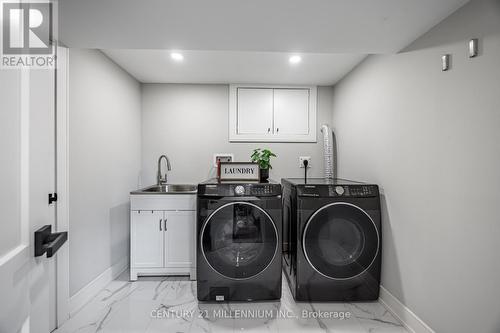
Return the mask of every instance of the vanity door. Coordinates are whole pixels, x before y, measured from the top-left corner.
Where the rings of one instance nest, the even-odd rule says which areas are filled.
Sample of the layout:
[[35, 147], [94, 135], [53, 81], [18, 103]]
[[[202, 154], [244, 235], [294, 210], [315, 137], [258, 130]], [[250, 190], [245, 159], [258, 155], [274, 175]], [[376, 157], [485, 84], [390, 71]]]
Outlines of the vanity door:
[[195, 247], [194, 244], [195, 227], [194, 226], [196, 211], [165, 211], [165, 268], [191, 268], [193, 260]]
[[132, 231], [131, 239], [133, 240], [131, 244], [131, 266], [134, 268], [159, 268], [163, 267], [164, 257], [164, 211], [132, 211], [131, 214]]

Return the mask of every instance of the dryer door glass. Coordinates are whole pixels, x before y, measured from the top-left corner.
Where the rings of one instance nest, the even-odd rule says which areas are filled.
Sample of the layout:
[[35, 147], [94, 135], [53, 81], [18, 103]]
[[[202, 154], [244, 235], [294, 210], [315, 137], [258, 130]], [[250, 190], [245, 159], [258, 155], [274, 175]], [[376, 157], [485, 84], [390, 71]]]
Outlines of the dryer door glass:
[[211, 214], [204, 225], [201, 234], [201, 239], [203, 254], [212, 268], [224, 276], [233, 279], [244, 279], [252, 277], [265, 270], [277, 254], [278, 244], [278, 235], [276, 227], [268, 214], [258, 206], [248, 202], [236, 202], [224, 205]]
[[371, 217], [362, 209], [354, 205], [346, 203], [334, 203], [325, 206], [316, 211], [307, 222], [303, 234], [303, 247], [306, 258], [312, 267], [321, 274], [327, 277], [335, 279], [347, 279], [352, 278], [362, 273], [371, 266], [378, 252], [379, 246], [379, 234]]

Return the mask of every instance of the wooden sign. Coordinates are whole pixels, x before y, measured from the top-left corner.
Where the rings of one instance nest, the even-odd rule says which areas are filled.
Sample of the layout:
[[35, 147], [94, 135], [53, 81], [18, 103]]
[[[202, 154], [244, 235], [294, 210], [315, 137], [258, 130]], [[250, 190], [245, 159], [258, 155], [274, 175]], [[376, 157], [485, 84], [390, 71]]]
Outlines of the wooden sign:
[[260, 169], [258, 163], [246, 162], [220, 162], [220, 180], [236, 180], [259, 181], [260, 179]]

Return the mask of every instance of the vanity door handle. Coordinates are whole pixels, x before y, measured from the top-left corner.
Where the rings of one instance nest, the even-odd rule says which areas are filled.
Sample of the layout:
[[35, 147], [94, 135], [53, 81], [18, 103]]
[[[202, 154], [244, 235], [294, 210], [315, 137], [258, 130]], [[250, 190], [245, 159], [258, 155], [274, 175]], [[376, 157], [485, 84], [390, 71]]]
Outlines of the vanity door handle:
[[52, 233], [52, 225], [46, 225], [36, 231], [35, 232], [34, 239], [34, 243], [35, 257], [39, 257], [46, 253], [47, 258], [53, 257], [53, 256], [59, 249], [68, 239], [68, 232], [60, 232]]
[[159, 227], [160, 231], [164, 231], [162, 229], [162, 220], [164, 219], [160, 219], [159, 223]]
[[164, 231], [167, 231], [167, 225], [166, 222], [167, 224], [167, 219], [165, 219], [164, 222]]

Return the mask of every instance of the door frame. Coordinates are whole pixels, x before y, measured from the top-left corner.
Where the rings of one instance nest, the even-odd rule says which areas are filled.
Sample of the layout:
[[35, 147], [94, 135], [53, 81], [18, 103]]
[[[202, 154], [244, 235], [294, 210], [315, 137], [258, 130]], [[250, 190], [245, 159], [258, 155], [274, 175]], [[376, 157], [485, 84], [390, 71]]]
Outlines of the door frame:
[[56, 126], [56, 192], [58, 196], [56, 207], [56, 231], [68, 231], [68, 240], [67, 245], [63, 246], [59, 251], [56, 260], [56, 299], [57, 327], [60, 327], [70, 316], [69, 257], [69, 242], [71, 238], [69, 223], [69, 49], [58, 45], [56, 54], [57, 56], [57, 67], [55, 72], [56, 78], [55, 77], [56, 86], [55, 90]]

